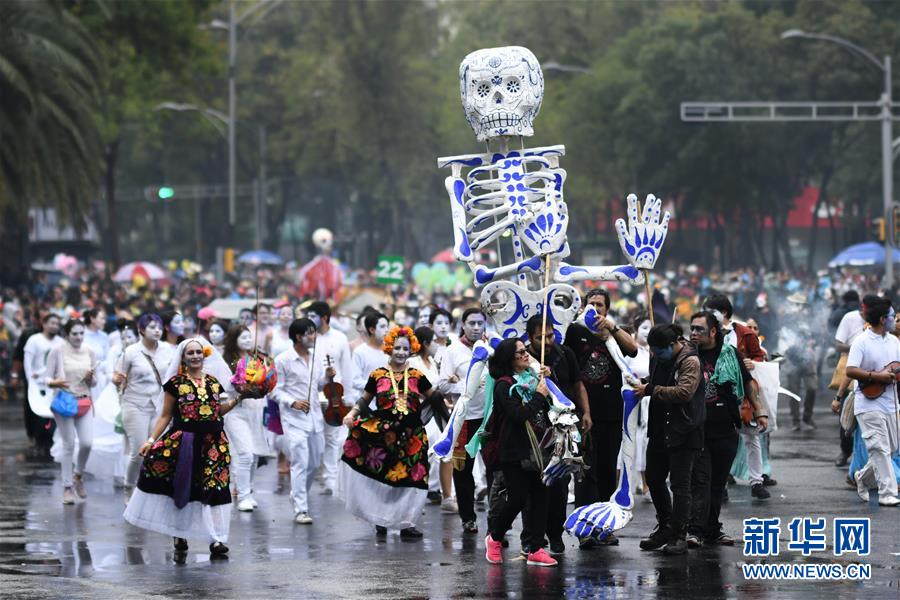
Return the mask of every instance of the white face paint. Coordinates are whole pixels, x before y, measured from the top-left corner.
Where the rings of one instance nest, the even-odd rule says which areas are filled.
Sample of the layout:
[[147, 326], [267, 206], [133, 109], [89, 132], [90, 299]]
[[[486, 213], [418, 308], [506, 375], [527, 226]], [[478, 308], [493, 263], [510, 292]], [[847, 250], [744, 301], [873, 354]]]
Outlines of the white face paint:
[[410, 353], [410, 341], [405, 337], [397, 337], [394, 342], [391, 357], [391, 362], [395, 365], [399, 366], [404, 364], [409, 359]]
[[122, 342], [123, 347], [127, 347], [137, 342], [138, 338], [134, 331], [129, 328], [125, 328], [121, 333], [120, 337]]
[[435, 333], [436, 338], [443, 340], [449, 338], [451, 324], [450, 323], [450, 319], [444, 315], [438, 315], [435, 319], [432, 327]]
[[651, 328], [651, 324], [649, 320], [643, 320], [639, 326], [637, 332], [637, 341], [643, 345], [646, 345], [647, 341], [647, 336]]
[[217, 345], [221, 345], [224, 339], [225, 333], [221, 326], [217, 324], [213, 324], [209, 329], [209, 340], [212, 344]]
[[377, 322], [376, 326], [374, 329], [374, 339], [378, 341], [379, 343], [382, 342], [389, 329], [388, 321], [384, 318], [380, 318]]
[[485, 317], [480, 313], [475, 313], [469, 315], [463, 324], [463, 331], [466, 338], [471, 342], [476, 342], [482, 339], [485, 329]]
[[289, 306], [285, 306], [278, 310], [278, 320], [280, 325], [285, 328], [288, 328], [293, 321], [294, 317], [293, 309]]
[[266, 327], [270, 327], [273, 323], [274, 317], [272, 309], [266, 306], [267, 307], [260, 306], [258, 310], [258, 319], [259, 323]]
[[237, 340], [237, 345], [239, 349], [245, 351], [249, 351], [253, 349], [253, 335], [250, 331], [244, 330], [239, 336]]
[[72, 328], [67, 337], [67, 339], [73, 348], [78, 349], [82, 346], [84, 339], [85, 331], [85, 327], [81, 325], [77, 325]]
[[180, 336], [184, 334], [184, 320], [182, 314], [176, 314], [172, 319], [169, 326], [171, 333], [177, 336]]
[[429, 320], [432, 313], [431, 307], [424, 307], [419, 311], [416, 326], [419, 327], [429, 326]]
[[143, 333], [144, 337], [151, 341], [156, 342], [160, 340], [162, 336], [162, 328], [157, 321], [150, 321], [146, 326]]
[[317, 329], [321, 328], [322, 322], [322, 317], [314, 312], [307, 312], [307, 318], [312, 321], [315, 325]]

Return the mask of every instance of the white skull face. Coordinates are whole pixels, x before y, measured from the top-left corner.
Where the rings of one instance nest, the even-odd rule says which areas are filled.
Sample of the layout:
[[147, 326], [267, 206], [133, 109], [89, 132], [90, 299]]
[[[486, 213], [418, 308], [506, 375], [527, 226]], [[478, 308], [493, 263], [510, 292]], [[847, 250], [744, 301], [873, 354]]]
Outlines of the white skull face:
[[533, 136], [533, 121], [539, 112], [544, 90], [543, 76], [539, 63], [531, 51], [523, 47], [509, 46], [505, 47], [478, 50], [467, 55], [460, 65], [460, 84], [461, 98], [467, 119], [479, 142], [499, 136]]
[[312, 235], [312, 239], [314, 246], [322, 252], [331, 252], [333, 245], [333, 235], [331, 231], [325, 228], [319, 228], [314, 231]]

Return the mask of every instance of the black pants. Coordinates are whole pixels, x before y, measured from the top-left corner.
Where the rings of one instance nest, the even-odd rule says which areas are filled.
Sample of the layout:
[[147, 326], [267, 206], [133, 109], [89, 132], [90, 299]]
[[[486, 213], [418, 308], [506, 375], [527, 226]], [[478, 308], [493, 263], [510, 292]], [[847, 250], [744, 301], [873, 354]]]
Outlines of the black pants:
[[848, 457], [852, 455], [853, 449], [853, 434], [845, 431], [843, 427], [839, 427], [840, 446], [842, 455]]
[[596, 502], [608, 500], [616, 490], [617, 480], [617, 459], [622, 437], [622, 421], [594, 421], [590, 434], [589, 444], [585, 450], [585, 463], [591, 468], [586, 471], [583, 481], [575, 483], [575, 505], [579, 507]]
[[[547, 508], [546, 535], [551, 540], [562, 538], [563, 528], [566, 518], [566, 514], [570, 477], [568, 475], [547, 488]], [[528, 514], [531, 509], [530, 500], [523, 510], [523, 528], [519, 538], [523, 545], [527, 545], [532, 536], [527, 526], [528, 520]]]
[[[474, 507], [475, 485], [473, 474], [474, 459], [467, 454], [464, 468], [460, 470], [453, 469], [453, 480], [460, 517], [463, 523], [476, 520], [476, 516]], [[482, 419], [465, 420], [467, 437], [466, 442], [473, 436], [481, 424]]]
[[[700, 449], [682, 447], [668, 448], [661, 444], [653, 445], [652, 440], [647, 450], [647, 461], [645, 475], [655, 509], [658, 523], [662, 526], [670, 525], [676, 530], [685, 528], [691, 516], [691, 475], [694, 462]], [[671, 485], [671, 496], [666, 483], [667, 476]]]
[[47, 419], [39, 416], [32, 411], [28, 402], [27, 393], [27, 385], [22, 391], [24, 404], [23, 409], [25, 426], [27, 437], [40, 447], [44, 447], [49, 449], [53, 442], [53, 437], [56, 425], [54, 419]]
[[530, 550], [543, 546], [547, 520], [547, 490], [542, 481], [542, 474], [536, 471], [526, 471], [520, 467], [504, 466], [502, 472], [505, 485], [505, 502], [499, 503], [496, 517], [491, 519], [491, 535], [494, 540], [500, 541], [509, 529], [517, 516], [528, 504], [528, 511], [523, 514], [523, 529], [528, 532], [528, 539], [522, 541]]
[[737, 450], [738, 440], [738, 433], [733, 430], [726, 435], [711, 437], [707, 434], [703, 449], [696, 458], [693, 468], [691, 488], [692, 496], [691, 516], [688, 532], [702, 538], [711, 539], [717, 537], [721, 530], [720, 515], [723, 491]]

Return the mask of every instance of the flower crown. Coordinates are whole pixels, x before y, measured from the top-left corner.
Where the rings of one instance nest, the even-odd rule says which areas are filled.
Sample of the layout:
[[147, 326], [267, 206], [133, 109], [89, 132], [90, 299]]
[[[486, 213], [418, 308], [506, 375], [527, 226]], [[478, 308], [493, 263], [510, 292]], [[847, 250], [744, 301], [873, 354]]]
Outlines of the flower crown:
[[408, 339], [410, 343], [410, 353], [417, 354], [420, 350], [420, 344], [412, 329], [408, 327], [396, 327], [391, 329], [384, 339], [382, 349], [384, 353], [390, 355], [393, 351], [394, 342], [400, 337], [404, 337]]

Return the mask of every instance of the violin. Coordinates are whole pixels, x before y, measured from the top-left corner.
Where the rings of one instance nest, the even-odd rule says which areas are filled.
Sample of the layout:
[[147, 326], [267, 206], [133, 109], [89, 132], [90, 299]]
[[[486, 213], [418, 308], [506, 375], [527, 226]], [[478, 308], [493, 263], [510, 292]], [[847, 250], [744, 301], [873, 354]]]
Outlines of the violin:
[[[323, 393], [327, 401], [324, 413], [324, 421], [330, 426], [336, 427], [341, 425], [345, 416], [349, 413], [350, 407], [345, 406], [343, 402], [344, 387], [339, 383], [335, 382], [333, 377], [328, 377], [328, 383], [324, 386]], [[326, 355], [326, 367], [333, 367], [333, 360], [330, 355]]]
[[[860, 388], [864, 396], [868, 399], [877, 399], [885, 390], [889, 384], [872, 381], [864, 384], [860, 383]], [[889, 370], [894, 376], [894, 382], [900, 381], [900, 362], [894, 361], [885, 366], [884, 369]]]

